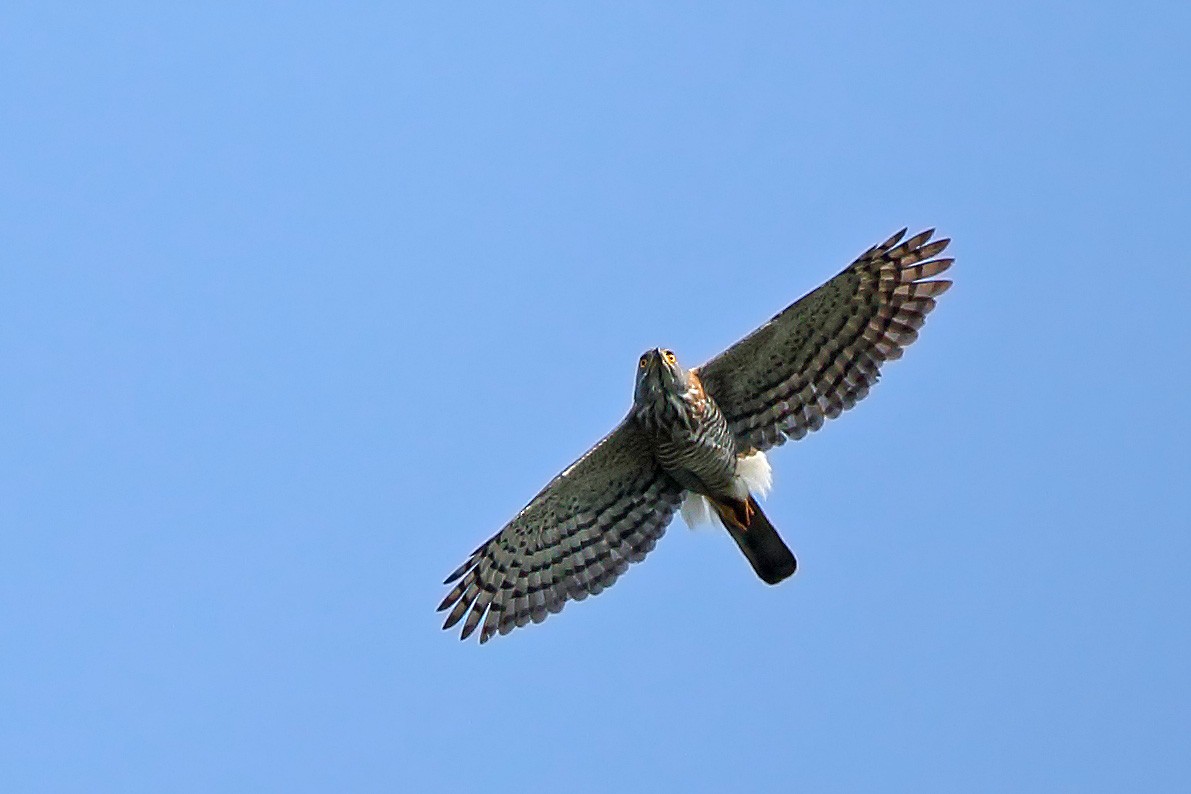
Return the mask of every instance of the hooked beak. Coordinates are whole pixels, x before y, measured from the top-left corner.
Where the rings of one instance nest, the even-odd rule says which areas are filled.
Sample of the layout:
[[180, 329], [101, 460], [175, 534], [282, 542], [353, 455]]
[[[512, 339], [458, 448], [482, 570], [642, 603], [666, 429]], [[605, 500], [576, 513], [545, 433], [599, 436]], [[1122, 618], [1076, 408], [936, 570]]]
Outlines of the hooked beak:
[[661, 349], [655, 347], [651, 352], [649, 363], [650, 369], [657, 368], [661, 369], [664, 365], [664, 356]]

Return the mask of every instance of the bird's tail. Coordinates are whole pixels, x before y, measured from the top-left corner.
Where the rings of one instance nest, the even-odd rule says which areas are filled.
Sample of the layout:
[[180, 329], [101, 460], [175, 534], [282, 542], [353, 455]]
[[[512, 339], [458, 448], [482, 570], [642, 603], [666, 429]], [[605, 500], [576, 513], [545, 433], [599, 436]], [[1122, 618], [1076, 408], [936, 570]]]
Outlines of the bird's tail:
[[708, 500], [730, 534], [761, 579], [771, 585], [786, 579], [795, 572], [797, 565], [796, 558], [765, 515], [754, 498], [750, 495], [747, 502]]

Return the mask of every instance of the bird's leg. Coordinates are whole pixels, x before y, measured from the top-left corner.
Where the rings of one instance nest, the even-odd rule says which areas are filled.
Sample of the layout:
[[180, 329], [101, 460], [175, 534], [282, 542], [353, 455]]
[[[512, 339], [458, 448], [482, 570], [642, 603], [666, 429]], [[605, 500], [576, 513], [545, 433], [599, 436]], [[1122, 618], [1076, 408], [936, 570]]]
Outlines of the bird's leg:
[[724, 508], [724, 512], [731, 518], [732, 524], [742, 531], [746, 531], [750, 525], [751, 519], [755, 512], [747, 500], [741, 501], [731, 499], [725, 501]]
[[733, 499], [717, 499], [709, 497], [709, 502], [720, 518], [725, 528], [734, 528], [741, 532], [746, 531], [751, 514], [747, 509], [747, 503], [743, 503]]

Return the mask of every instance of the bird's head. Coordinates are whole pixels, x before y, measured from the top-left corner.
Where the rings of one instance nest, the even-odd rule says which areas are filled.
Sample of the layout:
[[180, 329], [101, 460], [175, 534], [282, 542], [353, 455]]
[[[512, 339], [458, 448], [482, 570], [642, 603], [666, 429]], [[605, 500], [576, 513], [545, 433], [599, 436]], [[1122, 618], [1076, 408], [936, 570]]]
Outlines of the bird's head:
[[672, 351], [659, 348], [655, 348], [646, 352], [640, 357], [637, 370], [634, 400], [635, 405], [641, 408], [671, 400], [680, 400], [687, 389], [688, 373], [680, 364]]

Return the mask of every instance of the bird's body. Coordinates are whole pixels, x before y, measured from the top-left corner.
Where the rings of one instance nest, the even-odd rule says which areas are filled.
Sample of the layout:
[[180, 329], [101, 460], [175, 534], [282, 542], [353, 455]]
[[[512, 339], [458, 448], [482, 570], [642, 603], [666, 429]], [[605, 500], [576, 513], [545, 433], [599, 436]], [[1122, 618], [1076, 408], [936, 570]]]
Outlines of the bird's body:
[[638, 385], [635, 390], [632, 417], [654, 442], [656, 458], [663, 469], [687, 490], [706, 495], [744, 496], [736, 490], [736, 444], [726, 420], [715, 401], [707, 395], [696, 373], [682, 369], [672, 351], [655, 349], [643, 355], [639, 363]]
[[740, 461], [765, 454], [751, 449], [741, 455], [728, 422], [712, 396], [706, 393], [697, 372], [684, 370], [672, 351], [656, 348], [641, 356], [631, 418], [653, 442], [655, 459], [664, 472], [686, 490], [685, 503], [702, 500], [711, 510], [683, 508], [688, 525], [717, 516], [759, 575], [767, 583], [774, 584], [794, 573], [797, 561], [752, 497], [749, 490], [768, 490], [768, 483], [754, 482], [746, 473], [752, 468]]
[[566, 602], [600, 592], [654, 547], [679, 505], [688, 524], [714, 517], [728, 531], [762, 580], [773, 585], [795, 572], [796, 559], [760, 508], [754, 495], [765, 495], [772, 481], [765, 450], [816, 430], [864, 397], [877, 379], [881, 363], [899, 357], [950, 282], [927, 279], [948, 269], [952, 259], [930, 259], [950, 241], [929, 242], [932, 231], [901, 242], [905, 230], [865, 252], [839, 275], [795, 303], [716, 358], [695, 369], [685, 370], [671, 351], [655, 347], [640, 357], [632, 409], [618, 426], [585, 455], [557, 476], [495, 536], [477, 549], [446, 581], [455, 584], [438, 609], [449, 610], [444, 629], [464, 620], [464, 639], [482, 625], [480, 642], [561, 610]]

